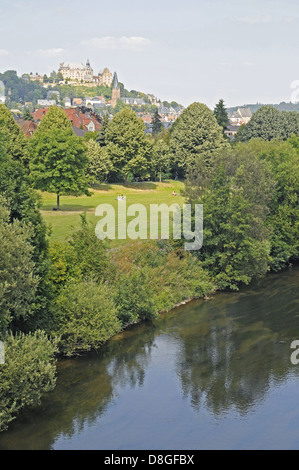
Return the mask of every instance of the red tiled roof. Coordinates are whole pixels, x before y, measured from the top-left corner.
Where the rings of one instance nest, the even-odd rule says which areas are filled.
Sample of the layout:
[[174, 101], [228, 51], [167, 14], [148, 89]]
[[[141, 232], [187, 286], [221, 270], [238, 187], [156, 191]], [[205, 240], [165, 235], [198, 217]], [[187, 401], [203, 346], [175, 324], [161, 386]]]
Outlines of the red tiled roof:
[[[71, 122], [73, 127], [80, 128], [84, 130], [88, 130], [87, 128], [88, 124], [92, 121], [95, 126], [95, 130], [99, 131], [101, 129], [101, 125], [94, 115], [90, 114], [86, 114], [81, 112], [74, 108], [70, 109], [64, 109], [64, 111]], [[37, 122], [41, 120], [43, 116], [48, 112], [48, 108], [41, 108], [33, 113], [34, 120]]]

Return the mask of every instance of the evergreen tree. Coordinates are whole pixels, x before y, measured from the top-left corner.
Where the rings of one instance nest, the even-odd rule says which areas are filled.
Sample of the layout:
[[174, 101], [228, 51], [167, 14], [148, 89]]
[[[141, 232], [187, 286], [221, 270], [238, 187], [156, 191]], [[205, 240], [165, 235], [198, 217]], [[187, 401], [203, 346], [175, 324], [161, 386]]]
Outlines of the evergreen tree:
[[102, 147], [106, 146], [105, 136], [109, 123], [109, 115], [107, 114], [105, 114], [102, 119], [100, 132], [99, 130], [96, 140], [98, 144]]
[[160, 116], [158, 112], [158, 109], [156, 109], [152, 120], [152, 135], [154, 136], [158, 134], [162, 131], [163, 127], [163, 125]]
[[227, 111], [224, 105], [224, 100], [222, 99], [220, 99], [218, 103], [216, 105], [214, 109], [214, 114], [219, 125], [220, 126], [223, 128], [223, 131], [226, 130], [229, 123], [229, 121]]
[[23, 115], [23, 119], [26, 121], [30, 121], [34, 122], [33, 116], [32, 115], [29, 109], [27, 107], [24, 111]]

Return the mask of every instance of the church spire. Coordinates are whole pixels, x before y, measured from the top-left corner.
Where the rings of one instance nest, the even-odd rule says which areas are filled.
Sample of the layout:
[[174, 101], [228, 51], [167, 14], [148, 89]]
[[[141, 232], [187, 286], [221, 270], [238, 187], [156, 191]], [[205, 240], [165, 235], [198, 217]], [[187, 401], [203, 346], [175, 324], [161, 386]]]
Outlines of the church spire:
[[112, 85], [112, 89], [117, 89], [118, 91], [119, 87], [119, 84], [117, 74], [115, 71], [114, 73]]

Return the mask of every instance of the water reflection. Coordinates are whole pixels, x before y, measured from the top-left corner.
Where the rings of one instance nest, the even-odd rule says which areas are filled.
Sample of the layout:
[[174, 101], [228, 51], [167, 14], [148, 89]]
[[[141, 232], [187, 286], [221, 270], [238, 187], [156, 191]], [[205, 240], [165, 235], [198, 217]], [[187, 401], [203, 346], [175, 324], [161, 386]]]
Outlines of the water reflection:
[[[45, 449], [54, 448], [59, 440], [75, 440], [80, 438], [82, 446], [88, 447], [88, 442], [82, 444], [82, 439], [87, 439], [89, 430], [113, 432], [119, 422], [108, 419], [116, 407], [121, 417], [127, 421], [127, 432], [130, 433], [131, 417], [127, 414], [121, 398], [124, 394], [136, 402], [132, 403], [137, 415], [142, 416], [142, 404], [156, 397], [154, 387], [172, 391], [174, 397], [170, 404], [167, 393], [152, 403], [157, 414], [170, 415], [176, 409], [185, 410], [186, 420], [183, 424], [188, 432], [188, 407], [198, 414], [203, 408], [215, 419], [221, 419], [232, 411], [242, 416], [253, 413], [258, 404], [262, 403], [270, 389], [292, 377], [298, 378], [299, 368], [290, 363], [290, 345], [293, 339], [299, 339], [299, 309], [298, 299], [299, 269], [295, 268], [282, 274], [270, 276], [259, 284], [246, 289], [239, 293], [218, 294], [211, 301], [198, 301], [170, 312], [151, 324], [139, 325], [115, 337], [100, 352], [74, 359], [62, 361], [59, 365], [59, 377], [56, 389], [43, 400], [42, 405], [21, 415], [8, 431], [0, 435], [0, 449]], [[163, 426], [163, 433], [169, 432], [173, 425], [169, 419]], [[154, 412], [152, 422], [146, 424], [156, 429], [159, 423]], [[140, 402], [135, 398], [139, 392]], [[103, 441], [101, 449], [106, 447]]]

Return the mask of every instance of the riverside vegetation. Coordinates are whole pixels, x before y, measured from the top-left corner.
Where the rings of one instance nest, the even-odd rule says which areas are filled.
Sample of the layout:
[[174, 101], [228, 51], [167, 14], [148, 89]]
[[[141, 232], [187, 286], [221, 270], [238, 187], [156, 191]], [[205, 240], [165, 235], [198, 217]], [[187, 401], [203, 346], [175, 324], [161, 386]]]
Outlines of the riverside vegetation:
[[[61, 108], [51, 108], [30, 141], [24, 137], [10, 112], [4, 105], [0, 105], [0, 336], [5, 345], [5, 364], [0, 366], [0, 431], [5, 429], [23, 407], [38, 404], [43, 394], [55, 387], [55, 364], [58, 357], [69, 356], [95, 349], [125, 327], [142, 320], [149, 320], [181, 303], [193, 298], [204, 297], [218, 290], [233, 289], [263, 276], [270, 270], [280, 270], [298, 258], [299, 251], [298, 240], [299, 136], [261, 139], [253, 134], [247, 142], [230, 143], [226, 140], [214, 114], [204, 104], [194, 103], [187, 108], [168, 132], [162, 132], [152, 137], [145, 136], [143, 124], [130, 109], [125, 109], [116, 114], [110, 123], [106, 122], [99, 135], [90, 135], [83, 139], [74, 136], [69, 122]], [[136, 178], [149, 178], [153, 181], [177, 176], [185, 182], [184, 201], [204, 204], [204, 246], [197, 252], [184, 252], [182, 240], [132, 241], [116, 246], [95, 237], [93, 224], [82, 213], [79, 223], [66, 240], [53, 238], [40, 210], [42, 202], [37, 190], [54, 193], [60, 210], [60, 196], [72, 197], [80, 196], [90, 200], [90, 181], [125, 184]], [[55, 217], [60, 218], [60, 212], [55, 211]]]

